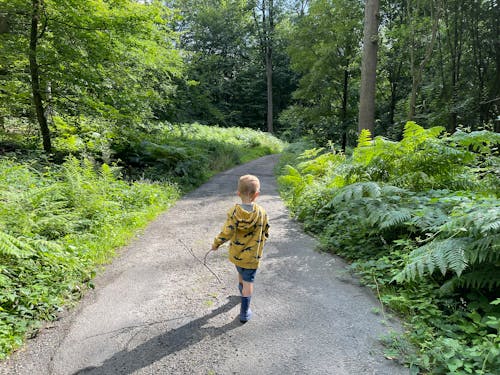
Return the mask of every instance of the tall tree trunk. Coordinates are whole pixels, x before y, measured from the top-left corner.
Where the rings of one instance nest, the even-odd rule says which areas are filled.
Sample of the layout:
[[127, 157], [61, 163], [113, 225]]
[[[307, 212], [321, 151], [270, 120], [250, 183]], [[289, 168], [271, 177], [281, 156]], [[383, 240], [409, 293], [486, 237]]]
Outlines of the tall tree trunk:
[[491, 1], [492, 12], [493, 14], [492, 20], [493, 24], [492, 26], [492, 30], [495, 30], [494, 34], [497, 37], [494, 40], [494, 46], [496, 59], [496, 65], [495, 80], [493, 83], [493, 88], [490, 95], [494, 98], [491, 105], [496, 106], [496, 111], [494, 110], [492, 115], [494, 124], [494, 128], [495, 132], [500, 132], [500, 121], [497, 116], [494, 115], [495, 112], [499, 110], [500, 106], [500, 39], [497, 35], [500, 35], [500, 24], [498, 20], [500, 16], [500, 6], [498, 1]]
[[[423, 58], [417, 68], [414, 56], [414, 45], [412, 45], [410, 53], [411, 57], [412, 87], [410, 98], [408, 120], [411, 121], [414, 119], [416, 111], [416, 102], [418, 89], [422, 80], [423, 71], [432, 54], [438, 29], [440, 8], [438, 3], [435, 10], [432, 3], [431, 5], [431, 17], [433, 21], [431, 39], [428, 45]], [[417, 18], [417, 14], [409, 15], [410, 28], [412, 33], [412, 41], [414, 38], [414, 32], [413, 23]]]
[[462, 23], [463, 19], [461, 2], [457, 0], [452, 3], [452, 18], [453, 18], [447, 26], [451, 65], [451, 84], [449, 98], [450, 106], [451, 106], [449, 123], [447, 130], [451, 133], [455, 132], [458, 125], [458, 113], [456, 109], [460, 95], [458, 91], [461, 69], [462, 45], [463, 27]]
[[342, 122], [342, 143], [341, 145], [343, 153], [346, 151], [347, 141], [347, 115], [348, 93], [348, 88], [349, 72], [347, 66], [344, 71], [343, 93], [342, 102], [341, 118]]
[[8, 23], [9, 18], [8, 14], [0, 14], [0, 34], [4, 34], [9, 33], [9, 21]]
[[394, 120], [396, 109], [398, 94], [398, 82], [400, 78], [400, 74], [403, 64], [401, 60], [398, 60], [397, 66], [393, 66], [389, 73], [390, 89], [389, 115], [388, 122], [389, 126], [394, 127]]
[[272, 55], [273, 49], [272, 47], [274, 35], [274, 7], [273, 0], [269, 0], [268, 9], [268, 27], [266, 41], [266, 54], [265, 63], [266, 67], [267, 89], [267, 129], [269, 133], [273, 133], [274, 129], [273, 124], [273, 66]]
[[32, 3], [33, 9], [32, 14], [29, 51], [29, 60], [32, 90], [33, 100], [42, 136], [43, 143], [43, 147], [46, 153], [51, 153], [51, 145], [50, 132], [48, 126], [46, 117], [44, 112], [42, 96], [40, 90], [40, 85], [39, 72], [36, 53], [38, 41], [38, 29], [40, 18], [40, 12], [43, 0], [33, 0]]
[[365, 6], [363, 49], [361, 78], [359, 113], [358, 130], [368, 129], [373, 136], [375, 117], [375, 104], [376, 82], [376, 71], [378, 43], [378, 22], [379, 0], [367, 0]]
[[487, 116], [487, 110], [485, 110], [486, 106], [484, 103], [485, 99], [484, 94], [484, 75], [486, 71], [486, 67], [483, 62], [482, 47], [482, 41], [480, 35], [481, 9], [481, 3], [475, 0], [472, 5], [471, 18], [469, 23], [472, 39], [471, 37], [471, 42], [477, 76], [477, 101], [479, 109], [479, 124], [472, 123], [472, 129], [475, 130], [478, 125], [482, 126]]

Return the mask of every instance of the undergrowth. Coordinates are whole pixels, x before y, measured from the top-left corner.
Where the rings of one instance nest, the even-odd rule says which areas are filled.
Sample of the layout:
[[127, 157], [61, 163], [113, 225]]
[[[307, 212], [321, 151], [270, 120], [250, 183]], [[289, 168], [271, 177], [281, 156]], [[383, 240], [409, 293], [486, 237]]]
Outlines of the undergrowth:
[[500, 299], [498, 293], [500, 285], [500, 207], [499, 198], [500, 176], [498, 148], [500, 135], [485, 131], [468, 133], [460, 131], [452, 135], [443, 134], [443, 128], [424, 129], [410, 121], [406, 126], [402, 142], [392, 142], [380, 137], [371, 140], [369, 133], [363, 131], [351, 158], [334, 150], [321, 148], [297, 149], [287, 155], [287, 165], [283, 165], [279, 181], [282, 193], [292, 212], [303, 222], [306, 229], [319, 237], [323, 249], [341, 255], [352, 263], [351, 267], [367, 285], [379, 291], [382, 302], [403, 316], [408, 328], [404, 337], [395, 337], [389, 340], [389, 347], [397, 350], [399, 359], [411, 366], [413, 373], [452, 374], [495, 374], [500, 367]]
[[4, 358], [13, 350], [21, 346], [26, 336], [35, 334], [42, 321], [54, 319], [64, 307], [80, 298], [85, 288], [92, 287], [92, 278], [101, 265], [111, 260], [117, 248], [125, 244], [141, 228], [176, 201], [181, 192], [202, 183], [214, 173], [260, 156], [280, 151], [281, 141], [260, 132], [237, 128], [224, 129], [199, 125], [160, 127], [141, 138], [141, 134], [130, 134], [130, 139], [124, 137], [105, 147], [109, 163], [103, 163], [103, 154], [92, 152], [92, 145], [75, 141], [75, 136], [71, 137], [71, 152], [78, 156], [70, 156], [65, 146], [66, 139], [57, 139], [58, 152], [68, 155], [62, 164], [54, 163], [27, 149], [18, 150], [11, 146], [8, 155], [0, 156], [0, 358]]

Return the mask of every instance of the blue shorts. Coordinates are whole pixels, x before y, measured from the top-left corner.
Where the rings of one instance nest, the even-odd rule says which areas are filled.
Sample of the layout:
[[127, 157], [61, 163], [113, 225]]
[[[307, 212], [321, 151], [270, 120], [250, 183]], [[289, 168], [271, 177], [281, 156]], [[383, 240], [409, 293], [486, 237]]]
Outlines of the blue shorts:
[[238, 272], [242, 277], [242, 279], [246, 282], [248, 282], [253, 283], [254, 281], [257, 270], [258, 269], [249, 269], [236, 266], [236, 268]]

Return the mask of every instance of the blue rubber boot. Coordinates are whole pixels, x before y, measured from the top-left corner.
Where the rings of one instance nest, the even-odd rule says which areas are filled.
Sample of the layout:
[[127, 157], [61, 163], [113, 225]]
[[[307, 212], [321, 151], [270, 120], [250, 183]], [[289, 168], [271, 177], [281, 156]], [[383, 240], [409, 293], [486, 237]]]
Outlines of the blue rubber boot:
[[245, 297], [242, 296], [241, 299], [240, 321], [240, 322], [245, 323], [249, 320], [251, 319], [252, 313], [250, 306], [251, 296]]
[[243, 285], [244, 284], [240, 283], [239, 282], [238, 287], [240, 294], [241, 296], [243, 288]]

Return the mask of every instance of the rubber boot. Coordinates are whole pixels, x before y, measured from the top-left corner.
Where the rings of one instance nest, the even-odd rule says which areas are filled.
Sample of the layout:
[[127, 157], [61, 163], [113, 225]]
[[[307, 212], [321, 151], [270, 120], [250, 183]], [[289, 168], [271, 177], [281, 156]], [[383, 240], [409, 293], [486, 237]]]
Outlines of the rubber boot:
[[238, 287], [240, 294], [241, 296], [243, 288], [243, 285], [244, 284], [240, 283], [239, 282]]
[[240, 321], [240, 322], [245, 323], [249, 320], [251, 319], [252, 313], [250, 306], [251, 296], [245, 297], [242, 296], [241, 299]]

